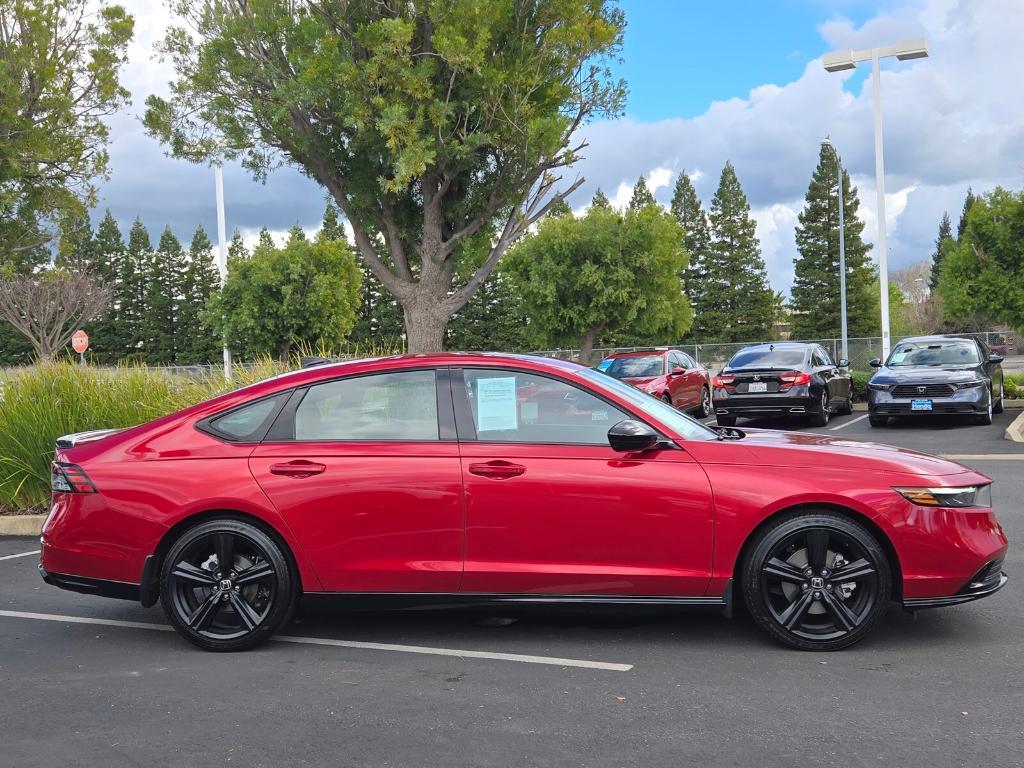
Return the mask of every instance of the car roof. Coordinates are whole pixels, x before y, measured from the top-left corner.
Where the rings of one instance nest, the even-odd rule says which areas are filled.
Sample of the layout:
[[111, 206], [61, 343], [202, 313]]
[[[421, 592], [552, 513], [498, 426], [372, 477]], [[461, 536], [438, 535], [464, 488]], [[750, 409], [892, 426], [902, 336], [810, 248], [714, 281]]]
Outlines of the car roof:
[[663, 348], [653, 348], [649, 349], [618, 352], [607, 355], [604, 359], [626, 358], [631, 357], [650, 356], [654, 355], [663, 356], [671, 352], [681, 352], [682, 350], [667, 347]]
[[752, 349], [772, 348], [779, 349], [808, 349], [813, 347], [821, 346], [814, 342], [800, 342], [780, 341], [778, 342], [771, 342], [748, 345], [737, 351], [736, 353]]
[[972, 336], [955, 334], [947, 335], [936, 334], [911, 337], [900, 339], [898, 343], [919, 343], [938, 342], [954, 340], [969, 341], [978, 341]]

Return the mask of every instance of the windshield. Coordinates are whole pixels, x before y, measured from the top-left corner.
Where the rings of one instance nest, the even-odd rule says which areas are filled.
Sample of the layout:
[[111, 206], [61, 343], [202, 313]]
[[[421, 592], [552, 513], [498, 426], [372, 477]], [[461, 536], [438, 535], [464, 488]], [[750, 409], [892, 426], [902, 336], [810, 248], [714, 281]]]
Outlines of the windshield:
[[602, 369], [611, 376], [618, 378], [637, 377], [635, 378], [661, 376], [664, 372], [664, 357], [655, 355], [647, 356], [624, 357], [612, 358], [609, 365]]
[[715, 440], [719, 438], [719, 433], [684, 414], [662, 400], [599, 372], [587, 369], [579, 372], [580, 376], [599, 389], [614, 393], [644, 413], [667, 425], [678, 435], [688, 440]]
[[741, 350], [727, 363], [726, 368], [734, 370], [747, 368], [792, 369], [802, 367], [805, 357], [805, 350], [800, 348], [771, 349], [770, 347], [764, 347]]
[[981, 362], [976, 343], [966, 340], [953, 340], [940, 342], [907, 342], [897, 345], [890, 356], [887, 365], [891, 367], [969, 365], [976, 365]]

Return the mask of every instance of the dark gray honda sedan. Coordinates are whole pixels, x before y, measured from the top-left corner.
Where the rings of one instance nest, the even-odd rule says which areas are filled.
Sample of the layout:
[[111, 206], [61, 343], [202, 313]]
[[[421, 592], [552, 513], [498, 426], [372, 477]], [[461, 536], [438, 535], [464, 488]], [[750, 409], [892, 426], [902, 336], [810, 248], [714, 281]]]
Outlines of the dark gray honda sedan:
[[906, 338], [895, 346], [884, 364], [876, 358], [869, 363], [878, 369], [869, 382], [869, 421], [872, 426], [884, 426], [890, 416], [911, 416], [935, 414], [973, 415], [980, 424], [992, 424], [993, 413], [1002, 413], [1003, 386], [1002, 357], [991, 352], [983, 342], [968, 336], [935, 336]]

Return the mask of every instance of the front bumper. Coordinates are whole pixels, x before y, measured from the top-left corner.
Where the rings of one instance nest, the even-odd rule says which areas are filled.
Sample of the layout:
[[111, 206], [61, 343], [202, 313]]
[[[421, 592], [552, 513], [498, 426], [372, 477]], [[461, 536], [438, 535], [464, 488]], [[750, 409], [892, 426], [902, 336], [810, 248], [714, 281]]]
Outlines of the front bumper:
[[1008, 580], [1008, 576], [1002, 572], [1002, 557], [988, 563], [960, 590], [955, 595], [945, 596], [914, 598], [907, 598], [903, 600], [903, 606], [909, 610], [916, 610], [925, 608], [953, 606], [990, 596], [1004, 587]]
[[889, 391], [869, 390], [868, 404], [870, 413], [881, 416], [917, 416], [940, 415], [979, 415], [987, 413], [989, 405], [989, 395], [986, 387], [974, 387], [966, 389], [959, 390], [948, 396], [942, 397], [928, 397], [923, 395], [918, 399], [931, 400], [932, 410], [912, 411], [912, 398], [895, 398]]

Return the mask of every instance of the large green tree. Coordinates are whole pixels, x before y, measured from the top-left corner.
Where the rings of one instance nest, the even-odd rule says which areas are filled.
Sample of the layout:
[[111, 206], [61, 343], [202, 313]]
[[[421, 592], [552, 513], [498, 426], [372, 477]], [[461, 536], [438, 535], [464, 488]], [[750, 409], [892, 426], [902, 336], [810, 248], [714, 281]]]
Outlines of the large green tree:
[[[181, 0], [173, 5], [190, 29], [171, 28], [163, 45], [178, 74], [168, 101], [152, 95], [147, 101], [146, 126], [179, 156], [205, 161], [214, 156], [241, 157], [247, 166], [261, 174], [282, 156], [322, 184], [349, 220], [361, 258], [403, 308], [410, 352], [440, 350], [448, 318], [464, 305], [493, 271], [502, 255], [550, 206], [582, 184], [582, 178], [559, 190], [560, 170], [574, 163], [585, 143], [572, 137], [584, 121], [621, 112], [625, 87], [611, 77], [608, 65], [619, 53], [625, 21], [622, 11], [606, 0], [265, 0], [259, 2]], [[477, 233], [487, 234], [488, 251], [468, 279], [453, 285], [470, 257], [464, 244]], [[384, 242], [389, 261], [382, 260], [377, 243]]]
[[629, 208], [638, 208], [649, 205], [655, 205], [656, 201], [647, 184], [645, 179], [642, 175], [638, 179], [633, 188], [630, 200], [628, 204]]
[[207, 317], [221, 335], [225, 333], [231, 348], [249, 354], [273, 354], [285, 361], [299, 345], [317, 346], [321, 343], [329, 347], [339, 345], [354, 324], [359, 303], [361, 275], [353, 253], [345, 243], [334, 241], [313, 242], [293, 235], [282, 248], [259, 245], [248, 258], [234, 261], [224, 288], [208, 305]]
[[[528, 319], [514, 279], [499, 270], [495, 271], [468, 303], [453, 318], [447, 329], [446, 346], [452, 349], [507, 352], [526, 352], [530, 346], [527, 331]], [[561, 216], [571, 216], [571, 212], [563, 212]]]
[[178, 364], [196, 364], [211, 363], [221, 356], [222, 340], [216, 333], [209, 322], [205, 309], [220, 290], [220, 276], [214, 261], [212, 244], [204, 228], [200, 226], [196, 229], [190, 244], [187, 263], [185, 267], [176, 320], [177, 338], [175, 357]]
[[727, 162], [721, 174], [718, 188], [712, 201], [710, 212], [711, 239], [703, 272], [703, 310], [695, 319], [695, 338], [705, 341], [744, 342], [766, 338], [770, 331], [773, 313], [773, 294], [768, 282], [765, 264], [761, 256], [755, 223], [750, 214], [750, 207], [732, 164]]
[[977, 198], [969, 208], [964, 231], [956, 247], [946, 252], [938, 285], [946, 321], [964, 323], [976, 318], [980, 323], [987, 320], [1006, 323], [1024, 332], [1024, 257], [1021, 245], [1024, 241], [1024, 192], [1012, 192], [999, 188]]
[[[792, 338], [801, 339], [836, 338], [841, 332], [839, 245], [839, 190], [838, 157], [833, 146], [823, 144], [806, 195], [804, 208], [799, 214], [795, 237], [799, 255], [795, 260], [795, 277], [790, 298]], [[864, 226], [858, 215], [860, 201], [845, 169], [842, 174], [848, 332], [851, 337], [867, 337], [879, 321], [879, 297], [873, 287], [877, 272], [869, 258], [870, 246], [861, 239]]]
[[602, 205], [592, 205], [586, 215], [578, 219], [570, 216], [545, 219], [536, 230], [513, 249], [503, 272], [514, 278], [530, 323], [529, 332], [538, 345], [580, 346], [580, 360], [588, 362], [597, 339], [625, 331], [639, 335], [661, 334], [676, 338], [687, 330], [693, 314], [680, 286], [679, 274], [686, 266], [686, 253], [682, 246], [682, 231], [672, 216], [653, 204], [620, 213]]
[[175, 362], [178, 344], [184, 343], [185, 338], [178, 323], [187, 261], [184, 249], [168, 225], [164, 230], [156, 247], [143, 264], [143, 275], [144, 296], [140, 321], [140, 329], [145, 360], [151, 365], [168, 364]]
[[18, 271], [46, 259], [49, 254], [39, 246], [51, 240], [63, 224], [80, 219], [95, 199], [94, 181], [108, 172], [107, 129], [103, 119], [127, 103], [129, 94], [118, 79], [133, 32], [133, 19], [119, 6], [85, 0], [1, 0], [0, 5], [0, 263]]
[[689, 299], [694, 311], [695, 325], [700, 317], [707, 309], [704, 290], [706, 264], [709, 257], [710, 235], [708, 218], [689, 176], [683, 170], [677, 178], [670, 206], [670, 211], [684, 231], [683, 245], [689, 256], [688, 264], [682, 275], [683, 289]]
[[968, 219], [970, 211], [974, 204], [978, 201], [979, 197], [974, 194], [972, 188], [968, 187], [957, 228], [957, 240], [959, 240], [964, 234], [968, 225]]
[[952, 224], [948, 212], [944, 212], [940, 224], [937, 237], [935, 243], [935, 249], [931, 258], [931, 266], [929, 280], [929, 286], [933, 292], [938, 288], [942, 264], [945, 254], [946, 249], [945, 245], [947, 241], [952, 239]]

